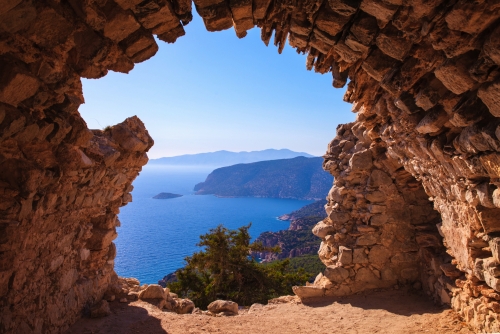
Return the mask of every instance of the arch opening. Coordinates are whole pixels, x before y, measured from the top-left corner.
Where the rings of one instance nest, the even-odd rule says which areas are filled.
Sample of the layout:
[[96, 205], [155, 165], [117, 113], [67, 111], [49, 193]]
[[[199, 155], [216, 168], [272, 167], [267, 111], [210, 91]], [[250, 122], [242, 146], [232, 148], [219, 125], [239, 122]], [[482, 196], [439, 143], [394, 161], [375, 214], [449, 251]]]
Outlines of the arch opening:
[[[436, 232], [430, 228], [437, 221], [419, 186], [409, 175], [419, 181], [441, 216], [440, 228], [451, 266], [438, 265], [446, 277], [460, 276], [451, 282], [439, 274], [434, 278], [451, 296], [451, 306], [478, 331], [499, 331], [500, 293], [499, 255], [500, 171], [500, 76], [499, 33], [500, 6], [494, 1], [421, 1], [375, 0], [347, 1], [337, 0], [288, 3], [266, 0], [236, 2], [195, 0], [195, 6], [209, 32], [234, 27], [239, 38], [257, 24], [267, 45], [272, 37], [280, 52], [287, 40], [298, 52], [307, 53], [306, 67], [321, 73], [332, 72], [333, 87], [343, 87], [350, 78], [345, 100], [353, 103], [358, 116], [355, 124], [339, 128], [339, 140], [330, 146], [325, 167], [340, 176], [330, 195], [328, 225], [347, 230], [343, 215], [353, 203], [367, 205], [367, 209], [349, 212], [356, 220], [350, 227], [367, 236], [346, 235], [347, 247], [327, 238], [321, 250], [323, 260], [330, 265], [363, 253], [370, 259], [375, 239], [390, 231], [393, 219], [398, 231], [413, 233], [419, 251], [400, 251], [415, 244], [395, 235], [390, 265], [402, 279], [413, 280], [419, 261], [436, 268], [434, 252], [429, 255], [422, 244], [435, 240]], [[101, 298], [113, 278], [114, 246], [117, 209], [130, 200], [131, 182], [148, 159], [145, 154], [153, 142], [139, 119], [133, 117], [105, 131], [90, 131], [77, 111], [83, 100], [80, 78], [100, 78], [110, 70], [128, 73], [135, 64], [153, 56], [158, 48], [152, 34], [169, 43], [184, 35], [183, 25], [191, 21], [191, 0], [42, 1], [9, 0], [0, 5], [0, 190], [0, 310], [0, 331], [57, 332], [72, 323], [84, 306]], [[382, 276], [383, 272], [373, 265], [362, 274], [368, 281]], [[372, 217], [385, 213], [389, 223], [380, 228], [372, 224]], [[392, 195], [380, 190], [377, 179], [395, 187]], [[435, 248], [444, 265], [449, 262], [439, 243]], [[342, 194], [343, 182], [360, 192]], [[336, 170], [335, 163], [351, 171], [347, 176]], [[409, 214], [397, 205], [414, 205]], [[376, 200], [386, 195], [385, 210]], [[369, 239], [380, 230], [380, 235], [358, 244], [360, 238]], [[372, 168], [365, 156], [370, 148]], [[363, 172], [352, 172], [358, 162]], [[437, 288], [440, 300], [447, 297]], [[411, 263], [410, 268], [395, 264]], [[342, 160], [351, 153], [348, 164]]]

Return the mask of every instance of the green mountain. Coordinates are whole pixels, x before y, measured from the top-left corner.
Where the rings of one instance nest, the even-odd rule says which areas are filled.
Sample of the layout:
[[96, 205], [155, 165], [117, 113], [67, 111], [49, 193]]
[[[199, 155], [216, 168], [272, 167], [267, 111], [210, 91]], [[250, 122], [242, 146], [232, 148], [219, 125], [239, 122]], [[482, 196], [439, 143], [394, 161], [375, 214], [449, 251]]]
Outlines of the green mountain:
[[319, 157], [312, 158], [296, 157], [297, 158], [264, 161], [247, 164], [239, 164], [227, 167], [219, 168], [210, 173], [205, 181], [196, 185], [194, 189], [198, 195], [212, 194], [222, 197], [257, 197], [280, 198], [309, 199], [324, 199], [332, 185], [333, 177], [322, 169], [323, 158]]

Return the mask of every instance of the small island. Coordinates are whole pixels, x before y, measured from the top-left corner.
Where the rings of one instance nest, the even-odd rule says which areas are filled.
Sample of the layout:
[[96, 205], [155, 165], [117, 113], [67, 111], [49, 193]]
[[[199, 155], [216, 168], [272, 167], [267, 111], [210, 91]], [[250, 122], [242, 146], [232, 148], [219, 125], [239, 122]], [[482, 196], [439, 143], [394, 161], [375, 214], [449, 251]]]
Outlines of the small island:
[[180, 197], [184, 196], [183, 195], [170, 193], [162, 192], [152, 198], [157, 199], [170, 199]]

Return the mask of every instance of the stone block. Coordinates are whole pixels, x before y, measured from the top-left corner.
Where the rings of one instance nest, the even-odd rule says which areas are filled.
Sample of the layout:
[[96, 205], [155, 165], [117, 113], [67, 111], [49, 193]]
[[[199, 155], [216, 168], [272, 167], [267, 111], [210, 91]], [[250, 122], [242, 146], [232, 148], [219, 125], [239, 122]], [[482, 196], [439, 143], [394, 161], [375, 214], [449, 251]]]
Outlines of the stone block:
[[365, 248], [355, 248], [353, 251], [353, 263], [356, 264], [364, 264], [369, 263], [368, 257], [366, 253], [365, 252]]
[[500, 154], [498, 153], [492, 153], [488, 154], [485, 154], [480, 156], [480, 161], [485, 170], [486, 170], [491, 177], [500, 177]]
[[486, 55], [493, 61], [498, 65], [500, 65], [500, 26], [496, 26], [498, 27], [494, 28], [488, 37], [483, 46], [483, 50]]
[[351, 264], [353, 261], [353, 253], [352, 249], [342, 246], [339, 247], [338, 261], [342, 266]]
[[324, 32], [325, 32], [331, 36], [334, 36], [338, 34], [349, 20], [349, 17], [341, 15], [334, 11], [328, 6], [324, 6], [318, 13], [318, 15], [315, 21], [315, 27]]
[[403, 37], [401, 32], [391, 25], [390, 24], [387, 28], [376, 37], [376, 44], [379, 49], [384, 53], [389, 56], [395, 59], [402, 61], [408, 54], [413, 44], [409, 39]]
[[380, 281], [380, 280], [369, 268], [363, 267], [357, 271], [357, 272], [355, 276], [355, 281], [367, 284], [366, 288], [372, 288], [376, 286], [377, 286]]
[[371, 248], [369, 253], [368, 256], [369, 263], [380, 264], [387, 263], [391, 255], [390, 251], [385, 247], [381, 245], [376, 245]]
[[356, 243], [357, 246], [370, 246], [374, 245], [379, 242], [379, 237], [380, 237], [378, 233], [366, 233], [357, 238]]
[[365, 196], [365, 198], [369, 201], [373, 203], [380, 203], [385, 201], [386, 200], [386, 196], [383, 192], [379, 191], [372, 191], [374, 192], [367, 193]]
[[387, 223], [388, 219], [387, 215], [385, 214], [375, 214], [377, 215], [373, 215], [370, 219], [370, 225], [377, 226], [382, 226]]
[[377, 34], [379, 29], [378, 28], [377, 20], [373, 16], [366, 14], [360, 14], [358, 18], [350, 28], [350, 32], [355, 38], [358, 42], [365, 46], [369, 46], [374, 38]]
[[362, 68], [374, 79], [379, 82], [383, 79], [386, 74], [394, 67], [398, 65], [398, 62], [394, 59], [386, 55], [381, 51], [379, 49], [375, 49], [367, 58], [362, 64]]
[[323, 275], [327, 278], [332, 282], [336, 283], [340, 283], [342, 282], [349, 277], [349, 271], [341, 267], [337, 266], [328, 266], [324, 271]]
[[407, 92], [403, 92], [403, 93], [398, 96], [398, 97], [394, 99], [394, 105], [399, 109], [403, 111], [407, 114], [414, 114], [421, 113], [422, 109], [417, 106], [415, 102], [415, 97], [411, 94]]
[[301, 300], [305, 299], [323, 297], [325, 293], [325, 288], [314, 286], [294, 286], [292, 289], [295, 295], [297, 295]]
[[335, 227], [327, 224], [322, 221], [320, 221], [320, 222], [316, 224], [312, 230], [312, 233], [320, 238], [324, 238], [329, 234], [331, 234], [335, 232]]
[[484, 103], [476, 96], [472, 96], [465, 94], [456, 104], [453, 108], [451, 114], [450, 123], [458, 127], [465, 127], [473, 124], [483, 119], [484, 115], [488, 113], [488, 109]]
[[0, 80], [0, 101], [16, 107], [23, 101], [33, 96], [37, 91], [39, 87], [39, 82], [36, 78], [25, 72], [22, 68], [11, 63], [3, 63], [7, 66], [0, 66], [0, 70], [2, 73]]
[[468, 67], [466, 61], [461, 59], [454, 59], [445, 62], [439, 67], [434, 71], [436, 77], [442, 82], [445, 87], [454, 93], [458, 95], [462, 94], [473, 88], [476, 83], [470, 76], [468, 71]]
[[[21, 30], [26, 29], [32, 27], [35, 20], [37, 16], [37, 12], [32, 2], [28, 1], [22, 1], [16, 5], [17, 0], [7, 0], [2, 2], [0, 9], [9, 10], [4, 13], [0, 13], [0, 27], [1, 29], [11, 33], [15, 33]], [[50, 24], [46, 26], [50, 29]]]
[[108, 247], [111, 243], [117, 236], [115, 229], [106, 230], [102, 229], [96, 229], [92, 229], [92, 234], [91, 238], [87, 242], [86, 248], [92, 251], [101, 250]]
[[306, 48], [308, 44], [308, 38], [307, 36], [303, 36], [292, 32], [289, 36], [288, 39], [290, 46], [294, 47], [295, 48]]
[[232, 14], [228, 6], [224, 1], [220, 3], [209, 7], [203, 7], [203, 8], [196, 6], [196, 8], [199, 14], [203, 19], [206, 29], [211, 32], [216, 31], [220, 31], [228, 29], [233, 26]]
[[123, 10], [119, 7], [115, 7], [115, 9], [109, 14], [108, 19], [104, 27], [104, 35], [115, 42], [120, 42], [140, 28], [140, 24], [137, 22], [132, 14]]
[[351, 217], [351, 215], [350, 214], [346, 212], [332, 211], [329, 216], [329, 217], [333, 223], [342, 224], [343, 224], [349, 221]]
[[367, 170], [371, 168], [373, 164], [372, 161], [372, 152], [369, 150], [362, 150], [364, 151], [357, 152], [353, 154], [349, 161], [349, 167], [350, 165], [352, 171], [362, 171]]
[[157, 47], [156, 43], [154, 39], [149, 32], [140, 29], [122, 41], [120, 43], [125, 54], [135, 62], [133, 58], [137, 55], [144, 51], [149, 49], [155, 46]]
[[500, 117], [500, 81], [498, 81], [490, 85], [482, 86], [478, 91], [478, 96], [487, 107], [489, 111], [492, 115], [496, 117]]
[[488, 1], [484, 1], [477, 3], [472, 3], [468, 1], [460, 1], [453, 7], [445, 17], [445, 21], [450, 29], [461, 31], [474, 35], [479, 33], [485, 29], [498, 18], [498, 13]]
[[478, 216], [485, 233], [489, 234], [495, 232], [500, 232], [500, 221], [498, 217], [500, 217], [500, 208], [493, 208], [495, 209], [487, 208], [478, 208], [477, 210]]
[[441, 130], [445, 123], [448, 121], [449, 117], [442, 107], [436, 107], [428, 112], [424, 117], [418, 124], [416, 128], [416, 131], [422, 134], [436, 133]]
[[367, 183], [369, 187], [386, 187], [392, 184], [393, 182], [392, 178], [386, 173], [383, 171], [379, 169], [374, 169], [371, 173]]
[[448, 264], [442, 264], [441, 263], [440, 268], [445, 275], [450, 278], [455, 279], [461, 276], [462, 274], [462, 272], [456, 268], [456, 266], [450, 263], [446, 263]]
[[495, 237], [497, 238], [491, 238], [489, 241], [489, 246], [491, 250], [494, 261], [498, 264], [500, 264], [500, 237]]
[[328, 0], [328, 3], [331, 9], [341, 15], [346, 16], [351, 16], [356, 13], [357, 10], [361, 2], [361, 0]]
[[168, 43], [175, 43], [176, 39], [180, 37], [185, 35], [185, 32], [183, 27], [179, 24], [178, 26], [173, 29], [163, 33], [159, 34], [158, 37], [161, 40]]
[[337, 53], [345, 62], [350, 64], [355, 62], [361, 58], [363, 54], [363, 53], [352, 49], [348, 46], [346, 45], [344, 41], [339, 41], [338, 43], [334, 45], [334, 49]]
[[495, 290], [495, 291], [500, 292], [500, 278], [495, 277], [492, 275], [487, 271], [485, 271], [484, 274], [484, 280], [488, 286], [489, 286]]
[[271, 0], [253, 0], [253, 16], [254, 20], [260, 20], [264, 19], [268, 8], [271, 2]]
[[384, 26], [391, 20], [398, 8], [398, 6], [379, 0], [364, 0], [361, 2], [360, 9], [363, 11], [377, 18], [381, 23]]

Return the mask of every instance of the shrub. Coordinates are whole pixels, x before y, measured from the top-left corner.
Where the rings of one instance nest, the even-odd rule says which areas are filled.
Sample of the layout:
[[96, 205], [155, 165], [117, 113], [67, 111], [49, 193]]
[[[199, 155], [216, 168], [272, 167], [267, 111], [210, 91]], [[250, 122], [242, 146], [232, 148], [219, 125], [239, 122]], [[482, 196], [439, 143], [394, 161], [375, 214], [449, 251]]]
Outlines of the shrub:
[[266, 265], [262, 265], [254, 261], [249, 255], [250, 251], [269, 251], [278, 252], [280, 248], [264, 248], [261, 243], [250, 243], [249, 224], [236, 230], [230, 230], [221, 225], [201, 236], [198, 245], [204, 249], [190, 257], [186, 257], [186, 266], [176, 272], [178, 281], [167, 285], [171, 290], [181, 296], [192, 300], [198, 307], [205, 308], [211, 302], [217, 299], [225, 299], [234, 301], [241, 305], [250, 305], [257, 302], [266, 303], [269, 299], [292, 293], [291, 287], [295, 285], [303, 285], [309, 277], [302, 269], [295, 271], [289, 270], [290, 260], [279, 261]]

